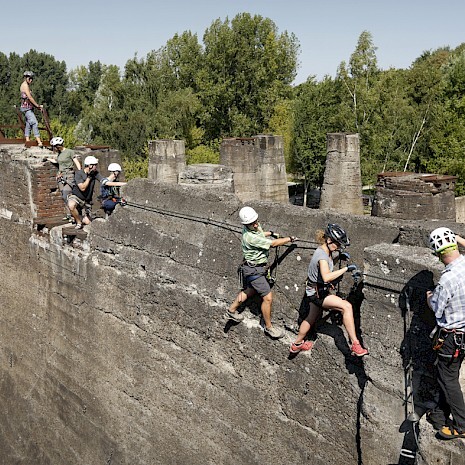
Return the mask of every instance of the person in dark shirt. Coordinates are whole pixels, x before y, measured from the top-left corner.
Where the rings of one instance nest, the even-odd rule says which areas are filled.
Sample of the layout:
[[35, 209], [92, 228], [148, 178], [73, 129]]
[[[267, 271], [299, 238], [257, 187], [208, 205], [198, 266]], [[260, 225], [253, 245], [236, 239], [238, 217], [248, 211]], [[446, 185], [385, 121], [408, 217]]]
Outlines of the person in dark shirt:
[[[90, 224], [91, 220], [90, 213], [95, 182], [99, 181], [102, 185], [113, 186], [122, 184], [103, 177], [97, 170], [98, 164], [98, 159], [93, 156], [87, 156], [84, 161], [84, 169], [80, 170], [75, 173], [75, 182], [71, 193], [68, 197], [68, 207], [76, 223], [75, 229], [82, 229], [84, 224]], [[84, 215], [81, 214], [84, 208]]]

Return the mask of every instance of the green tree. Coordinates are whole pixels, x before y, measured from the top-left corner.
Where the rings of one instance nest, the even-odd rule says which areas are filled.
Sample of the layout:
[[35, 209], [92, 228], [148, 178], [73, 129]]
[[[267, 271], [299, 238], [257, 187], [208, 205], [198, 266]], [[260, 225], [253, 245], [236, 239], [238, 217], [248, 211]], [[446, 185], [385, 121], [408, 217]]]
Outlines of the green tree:
[[95, 96], [100, 84], [100, 80], [103, 72], [103, 67], [100, 61], [94, 62], [90, 61], [87, 67], [83, 66], [80, 66], [69, 72], [69, 80], [67, 96], [68, 105], [67, 112], [67, 116], [73, 120], [77, 120], [85, 109], [93, 106]]
[[456, 187], [456, 195], [465, 195], [465, 155], [464, 151], [465, 143], [465, 43], [447, 55], [447, 61], [440, 66], [441, 82], [438, 86], [440, 90], [433, 123], [427, 134], [428, 151], [419, 157], [422, 165], [427, 171], [442, 174], [457, 175], [458, 179]]
[[306, 204], [307, 192], [310, 186], [321, 187], [323, 180], [326, 156], [326, 133], [337, 131], [337, 114], [339, 103], [334, 81], [326, 76], [321, 82], [317, 82], [314, 77], [310, 77], [307, 81], [298, 88], [293, 110], [293, 122], [292, 139], [290, 155], [290, 171], [304, 178], [304, 205]]
[[290, 85], [296, 75], [298, 43], [294, 35], [286, 32], [279, 34], [276, 26], [270, 19], [243, 13], [237, 15], [231, 22], [227, 19], [223, 22], [218, 19], [206, 30], [203, 39], [205, 48], [202, 68], [197, 76], [197, 84], [199, 91], [199, 98], [204, 109], [200, 119], [208, 139], [212, 139], [225, 136], [247, 136], [261, 132], [266, 128], [278, 102], [291, 96], [292, 90]]
[[14, 105], [19, 106], [20, 102], [19, 88], [23, 79], [23, 74], [25, 70], [29, 70], [33, 71], [35, 75], [34, 84], [32, 88], [33, 93], [36, 100], [39, 104], [43, 104], [51, 115], [59, 115], [63, 113], [67, 82], [66, 63], [58, 61], [51, 55], [31, 50], [22, 56], [22, 57], [12, 52], [7, 59], [5, 54], [0, 54], [0, 78], [1, 82], [0, 91], [0, 100], [2, 104], [0, 112], [1, 121], [5, 124], [13, 124], [17, 122], [16, 114], [13, 108]]

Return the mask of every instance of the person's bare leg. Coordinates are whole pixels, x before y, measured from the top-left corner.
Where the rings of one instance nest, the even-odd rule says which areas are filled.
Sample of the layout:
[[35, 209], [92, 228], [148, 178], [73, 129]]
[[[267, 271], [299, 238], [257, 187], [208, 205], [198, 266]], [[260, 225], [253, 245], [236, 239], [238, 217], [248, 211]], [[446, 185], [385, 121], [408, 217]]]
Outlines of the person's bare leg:
[[305, 320], [303, 320], [300, 326], [296, 341], [293, 343], [297, 344], [301, 343], [310, 330], [317, 320], [321, 315], [322, 311], [318, 306], [313, 303], [310, 303], [309, 313]]
[[352, 306], [349, 302], [337, 296], [333, 295], [329, 295], [324, 299], [323, 306], [324, 308], [339, 311], [342, 313], [344, 326], [352, 343], [359, 343], [356, 333]]
[[73, 200], [69, 200], [68, 205], [70, 212], [74, 219], [77, 225], [82, 223], [81, 218], [78, 211], [77, 207], [77, 203]]
[[265, 326], [266, 328], [270, 328], [272, 327], [271, 318], [272, 300], [273, 300], [272, 292], [269, 292], [267, 295], [262, 298], [261, 310], [264, 322], [265, 322]]
[[253, 295], [256, 291], [252, 288], [248, 288], [244, 290], [246, 291], [240, 291], [236, 298], [232, 303], [229, 308], [229, 312], [232, 313], [236, 312], [240, 305]]

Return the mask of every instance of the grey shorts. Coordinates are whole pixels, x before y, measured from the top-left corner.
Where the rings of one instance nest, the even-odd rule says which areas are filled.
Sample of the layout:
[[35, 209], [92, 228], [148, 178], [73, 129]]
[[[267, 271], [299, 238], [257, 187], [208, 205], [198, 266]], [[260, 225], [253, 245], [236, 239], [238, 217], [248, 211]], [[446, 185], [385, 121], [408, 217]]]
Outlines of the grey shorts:
[[83, 208], [86, 206], [86, 202], [75, 195], [74, 194], [70, 194], [68, 197], [68, 202], [72, 200], [73, 201], [77, 204], [78, 208], [82, 209]]
[[69, 194], [67, 198], [68, 202], [68, 209], [69, 207], [69, 201], [73, 201], [77, 204], [77, 208], [80, 213], [84, 212], [84, 216], [87, 216], [91, 221], [92, 219], [91, 213], [92, 207], [92, 206], [73, 194]]
[[247, 287], [250, 287], [254, 289], [261, 297], [265, 297], [267, 295], [271, 292], [271, 289], [269, 284], [265, 276], [260, 276], [260, 277], [250, 282], [248, 282]]
[[247, 265], [242, 265], [243, 281], [243, 290], [249, 288], [253, 288], [262, 298], [271, 292], [271, 289], [269, 283], [264, 275], [265, 271], [265, 266], [252, 267]]

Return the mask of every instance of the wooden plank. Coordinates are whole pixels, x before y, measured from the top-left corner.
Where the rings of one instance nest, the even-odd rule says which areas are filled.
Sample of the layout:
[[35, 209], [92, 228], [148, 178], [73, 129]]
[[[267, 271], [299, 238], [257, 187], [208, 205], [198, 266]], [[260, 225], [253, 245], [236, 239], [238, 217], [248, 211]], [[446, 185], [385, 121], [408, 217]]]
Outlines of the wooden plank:
[[82, 229], [78, 230], [73, 226], [69, 226], [71, 227], [66, 227], [62, 228], [62, 235], [64, 236], [68, 236], [72, 237], [73, 236], [77, 237], [82, 240], [87, 238], [87, 233]]

